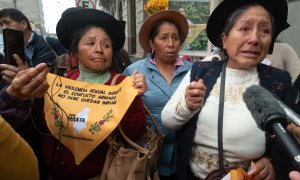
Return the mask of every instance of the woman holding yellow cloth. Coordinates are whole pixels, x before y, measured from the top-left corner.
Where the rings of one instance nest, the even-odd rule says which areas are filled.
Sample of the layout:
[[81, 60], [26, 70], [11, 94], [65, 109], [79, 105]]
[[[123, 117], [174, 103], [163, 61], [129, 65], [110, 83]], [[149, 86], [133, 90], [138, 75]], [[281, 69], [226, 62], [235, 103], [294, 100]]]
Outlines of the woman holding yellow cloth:
[[[77, 59], [79, 63], [79, 69], [73, 70], [68, 77], [77, 81], [111, 85], [112, 79], [117, 73], [112, 62], [113, 54], [123, 47], [125, 40], [125, 33], [122, 24], [112, 16], [104, 12], [93, 9], [87, 9], [79, 8], [66, 13], [62, 16], [57, 25], [56, 29], [58, 38], [61, 42]], [[108, 148], [108, 143], [104, 140], [78, 165], [75, 164], [74, 157], [68, 149], [52, 136], [46, 140], [44, 148], [47, 162], [49, 166], [52, 179], [87, 179], [94, 178], [100, 175], [105, 159]], [[145, 113], [141, 99], [138, 95], [132, 103], [122, 119], [120, 124], [125, 133], [130, 139], [135, 140], [139, 138], [144, 134], [146, 126], [145, 119]], [[139, 95], [146, 90], [146, 86], [144, 76], [137, 72], [133, 72], [133, 86], [138, 89]], [[121, 75], [116, 82], [117, 85], [122, 82], [125, 76]]]

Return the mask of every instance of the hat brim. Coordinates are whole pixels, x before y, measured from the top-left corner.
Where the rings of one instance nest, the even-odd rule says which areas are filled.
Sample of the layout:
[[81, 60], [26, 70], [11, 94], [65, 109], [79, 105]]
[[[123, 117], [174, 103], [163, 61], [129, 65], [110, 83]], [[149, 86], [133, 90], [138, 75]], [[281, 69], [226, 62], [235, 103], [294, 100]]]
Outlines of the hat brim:
[[155, 24], [162, 21], [167, 20], [175, 23], [176, 25], [179, 29], [179, 36], [181, 44], [184, 42], [187, 36], [189, 27], [186, 18], [180, 13], [176, 11], [172, 10], [164, 10], [156, 13], [146, 19], [141, 28], [139, 34], [139, 41], [142, 48], [147, 52], [151, 52], [151, 47], [149, 43], [149, 38], [150, 32]]
[[71, 43], [72, 39], [72, 35], [79, 30], [87, 26], [94, 26], [103, 28], [110, 37], [113, 43], [113, 51], [117, 51], [123, 47], [125, 40], [125, 33], [122, 24], [118, 21], [112, 16], [104, 12], [99, 10], [93, 9], [78, 8], [67, 13], [61, 17], [57, 24], [56, 29], [57, 36], [60, 41], [66, 48], [70, 50]]
[[221, 39], [221, 35], [224, 29], [226, 22], [228, 18], [233, 12], [237, 8], [250, 3], [257, 3], [263, 6], [267, 11], [271, 13], [274, 18], [275, 22], [275, 26], [274, 33], [269, 49], [269, 53], [272, 53], [273, 49], [274, 42], [281, 31], [282, 31], [289, 27], [287, 20], [288, 9], [286, 0], [223, 0], [215, 9], [210, 16], [208, 21], [206, 30], [208, 38], [212, 44], [222, 49], [223, 49], [222, 41]]

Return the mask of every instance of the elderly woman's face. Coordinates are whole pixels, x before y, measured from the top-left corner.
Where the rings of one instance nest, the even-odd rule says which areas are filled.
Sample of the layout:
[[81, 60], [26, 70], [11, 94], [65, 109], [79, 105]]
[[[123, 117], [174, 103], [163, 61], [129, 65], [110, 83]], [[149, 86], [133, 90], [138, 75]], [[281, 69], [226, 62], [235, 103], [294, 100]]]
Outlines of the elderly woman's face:
[[158, 33], [154, 38], [154, 41], [150, 40], [150, 44], [151, 48], [155, 51], [155, 57], [157, 61], [162, 61], [168, 64], [173, 64], [175, 61], [179, 51], [180, 45], [180, 40], [178, 31], [177, 27], [173, 24], [168, 22], [166, 22], [159, 26]]
[[254, 67], [262, 61], [266, 57], [271, 42], [272, 36], [272, 26], [270, 16], [268, 12], [261, 6], [254, 6], [245, 11], [237, 20], [230, 31], [228, 35], [222, 34], [223, 47], [226, 51], [229, 57], [228, 62], [228, 67], [236, 69], [250, 69]]
[[111, 66], [113, 52], [112, 47], [112, 43], [110, 38], [106, 32], [101, 28], [97, 27], [93, 27], [84, 33], [79, 42], [78, 47], [78, 53], [75, 55], [78, 57], [79, 63], [82, 66], [87, 69], [95, 71], [102, 71], [107, 69]]

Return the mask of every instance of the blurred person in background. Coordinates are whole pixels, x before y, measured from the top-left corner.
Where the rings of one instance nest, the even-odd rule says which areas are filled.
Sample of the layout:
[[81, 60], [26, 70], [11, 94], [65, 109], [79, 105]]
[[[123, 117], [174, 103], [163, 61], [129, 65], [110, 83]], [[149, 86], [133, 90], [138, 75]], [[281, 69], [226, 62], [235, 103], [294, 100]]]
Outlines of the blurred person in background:
[[292, 82], [294, 82], [300, 73], [300, 60], [295, 51], [289, 44], [277, 41], [276, 41], [274, 45], [274, 48], [273, 53], [268, 55], [264, 61], [270, 60], [269, 61], [269, 63], [267, 65], [288, 71], [291, 75], [292, 79]]

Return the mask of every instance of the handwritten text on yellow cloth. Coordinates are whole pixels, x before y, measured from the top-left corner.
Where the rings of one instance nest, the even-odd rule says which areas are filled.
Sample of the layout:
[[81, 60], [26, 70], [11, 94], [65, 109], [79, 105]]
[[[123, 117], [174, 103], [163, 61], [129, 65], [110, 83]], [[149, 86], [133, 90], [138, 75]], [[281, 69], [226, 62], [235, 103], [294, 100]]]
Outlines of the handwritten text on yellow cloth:
[[76, 81], [54, 75], [49, 73], [46, 79], [50, 86], [45, 97], [45, 103], [44, 108], [47, 125], [52, 135], [56, 137], [61, 142], [72, 152], [75, 158], [75, 163], [79, 164], [115, 129], [121, 120], [137, 94], [137, 90], [132, 87], [132, 77], [127, 77], [118, 85], [112, 86]]

